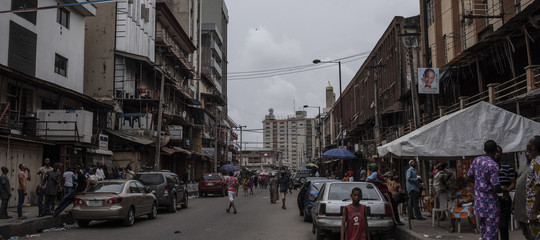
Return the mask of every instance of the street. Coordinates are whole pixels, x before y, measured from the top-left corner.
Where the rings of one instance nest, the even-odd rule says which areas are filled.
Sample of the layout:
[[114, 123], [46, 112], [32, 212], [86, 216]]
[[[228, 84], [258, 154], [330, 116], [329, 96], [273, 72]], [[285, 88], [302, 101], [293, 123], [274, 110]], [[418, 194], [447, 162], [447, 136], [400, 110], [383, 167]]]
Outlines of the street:
[[225, 209], [228, 205], [228, 199], [224, 197], [212, 196], [201, 198], [191, 198], [187, 209], [181, 209], [176, 213], [169, 213], [165, 210], [160, 210], [157, 219], [151, 221], [145, 217], [138, 219], [133, 227], [124, 227], [118, 222], [94, 222], [87, 228], [69, 229], [64, 231], [41, 233], [40, 239], [99, 239], [222, 239], [315, 239], [315, 235], [311, 233], [311, 223], [305, 223], [299, 215], [296, 200], [297, 191], [287, 198], [287, 210], [281, 209], [281, 204], [271, 204], [269, 200], [269, 194], [267, 189], [254, 189], [255, 194], [245, 198], [241, 190], [236, 200], [238, 214], [226, 213]]

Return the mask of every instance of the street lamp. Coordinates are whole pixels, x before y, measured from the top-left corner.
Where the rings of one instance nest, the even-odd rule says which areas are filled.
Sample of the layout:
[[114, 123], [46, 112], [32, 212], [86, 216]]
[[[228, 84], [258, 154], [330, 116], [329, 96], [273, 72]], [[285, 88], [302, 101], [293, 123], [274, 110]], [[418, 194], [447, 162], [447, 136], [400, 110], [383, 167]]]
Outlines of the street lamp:
[[[342, 96], [342, 89], [341, 70], [341, 61], [322, 61], [318, 59], [316, 59], [312, 61], [314, 64], [325, 63], [337, 63], [339, 68], [339, 93], [340, 93], [339, 97], [341, 98]], [[343, 113], [343, 99], [341, 99], [340, 105], [340, 136], [342, 133]], [[342, 144], [343, 146], [343, 142], [342, 140]], [[342, 137], [343, 139], [343, 136]]]
[[319, 158], [321, 158], [322, 154], [322, 140], [321, 142], [322, 135], [321, 126], [322, 124], [321, 119], [321, 115], [320, 106], [313, 106], [305, 105], [302, 107], [307, 108], [318, 108], [318, 131], [319, 149]]

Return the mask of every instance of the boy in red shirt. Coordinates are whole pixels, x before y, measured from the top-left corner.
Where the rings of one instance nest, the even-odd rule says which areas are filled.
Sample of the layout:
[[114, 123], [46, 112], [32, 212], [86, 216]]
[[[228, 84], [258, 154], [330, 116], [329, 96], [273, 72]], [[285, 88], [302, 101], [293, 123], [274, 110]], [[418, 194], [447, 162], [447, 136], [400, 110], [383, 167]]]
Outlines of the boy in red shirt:
[[370, 240], [369, 232], [368, 227], [365, 206], [360, 204], [360, 200], [362, 199], [362, 190], [357, 187], [353, 188], [350, 196], [352, 200], [352, 204], [348, 205], [343, 209], [343, 213], [341, 229], [341, 240], [357, 240], [355, 239], [364, 240]]

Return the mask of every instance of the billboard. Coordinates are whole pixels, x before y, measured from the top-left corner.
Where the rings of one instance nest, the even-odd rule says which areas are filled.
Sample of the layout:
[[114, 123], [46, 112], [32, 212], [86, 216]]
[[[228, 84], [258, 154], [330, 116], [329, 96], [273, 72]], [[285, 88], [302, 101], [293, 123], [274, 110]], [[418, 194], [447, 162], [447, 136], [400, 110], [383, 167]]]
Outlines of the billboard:
[[439, 94], [439, 69], [437, 68], [418, 68], [418, 85], [419, 91], [417, 91], [421, 94]]

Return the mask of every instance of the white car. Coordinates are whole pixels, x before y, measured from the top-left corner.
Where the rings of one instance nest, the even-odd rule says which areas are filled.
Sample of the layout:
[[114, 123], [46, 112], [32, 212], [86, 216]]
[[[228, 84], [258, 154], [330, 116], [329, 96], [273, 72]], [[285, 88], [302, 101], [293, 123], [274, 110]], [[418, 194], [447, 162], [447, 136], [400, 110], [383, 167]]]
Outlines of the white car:
[[380, 233], [389, 232], [394, 226], [391, 205], [383, 196], [379, 190], [374, 184], [366, 182], [330, 182], [323, 185], [318, 195], [312, 210], [313, 230], [318, 239], [324, 239], [325, 235], [329, 233], [339, 233], [341, 229], [342, 217], [342, 212], [344, 207], [352, 203], [350, 195], [353, 188], [358, 187], [362, 190], [363, 199], [359, 202], [367, 207], [367, 220], [369, 229], [371, 233]]

